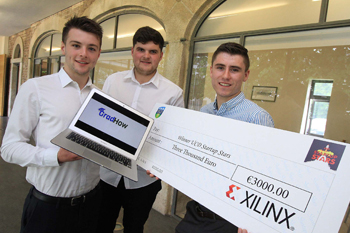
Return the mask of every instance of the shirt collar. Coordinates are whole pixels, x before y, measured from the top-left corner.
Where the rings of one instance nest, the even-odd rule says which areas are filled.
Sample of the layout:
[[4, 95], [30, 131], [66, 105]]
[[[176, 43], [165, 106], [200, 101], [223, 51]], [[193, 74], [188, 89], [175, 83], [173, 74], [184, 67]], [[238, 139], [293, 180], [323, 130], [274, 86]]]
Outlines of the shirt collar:
[[[245, 99], [245, 94], [244, 96], [243, 92], [240, 92], [237, 96], [222, 104], [220, 108], [228, 110], [228, 111], [235, 107]], [[217, 111], [220, 109], [217, 109], [217, 100], [216, 98], [213, 104], [213, 109]]]
[[156, 87], [158, 88], [160, 80], [160, 79], [159, 75], [158, 70], [155, 74], [148, 82], [141, 84], [136, 80], [134, 72], [134, 68], [128, 72], [126, 76], [124, 76], [125, 81], [127, 79], [133, 80], [132, 81], [139, 84], [140, 85], [145, 85], [152, 84]]
[[[73, 82], [73, 81], [62, 67], [59, 72], [59, 76], [62, 87], [65, 87], [72, 82]], [[85, 87], [90, 86], [92, 85], [92, 81], [90, 77], [89, 78], [87, 84], [86, 83]]]

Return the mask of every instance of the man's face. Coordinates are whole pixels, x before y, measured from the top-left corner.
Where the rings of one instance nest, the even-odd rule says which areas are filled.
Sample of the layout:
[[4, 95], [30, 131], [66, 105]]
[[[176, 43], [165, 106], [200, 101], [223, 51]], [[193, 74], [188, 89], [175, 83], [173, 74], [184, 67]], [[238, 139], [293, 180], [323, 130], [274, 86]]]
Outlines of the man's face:
[[249, 74], [249, 70], [245, 72], [245, 66], [243, 57], [240, 55], [231, 55], [227, 53], [221, 52], [217, 56], [213, 63], [212, 67], [210, 69], [211, 73], [212, 85], [217, 95], [217, 99], [220, 105], [226, 102], [239, 94], [241, 90], [242, 83], [247, 81]]
[[71, 78], [76, 81], [79, 79], [88, 77], [89, 73], [94, 67], [100, 55], [100, 42], [97, 36], [91, 33], [86, 32], [76, 28], [72, 28], [69, 32], [67, 38], [66, 43], [62, 42], [61, 47], [63, 55], [65, 55], [65, 62], [64, 69]]
[[151, 41], [144, 44], [137, 42], [131, 51], [135, 68], [135, 75], [152, 76], [155, 74], [159, 63], [161, 61], [163, 54], [159, 47], [160, 46], [155, 44]]

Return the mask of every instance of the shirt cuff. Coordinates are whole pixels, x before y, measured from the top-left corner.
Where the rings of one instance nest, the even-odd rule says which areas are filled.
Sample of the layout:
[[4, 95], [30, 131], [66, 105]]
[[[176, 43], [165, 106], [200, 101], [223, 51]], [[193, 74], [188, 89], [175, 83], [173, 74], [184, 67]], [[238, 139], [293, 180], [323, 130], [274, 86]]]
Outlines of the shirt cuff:
[[50, 149], [46, 149], [44, 153], [44, 166], [59, 166], [59, 165], [58, 161], [57, 156], [59, 149], [60, 148], [48, 148]]

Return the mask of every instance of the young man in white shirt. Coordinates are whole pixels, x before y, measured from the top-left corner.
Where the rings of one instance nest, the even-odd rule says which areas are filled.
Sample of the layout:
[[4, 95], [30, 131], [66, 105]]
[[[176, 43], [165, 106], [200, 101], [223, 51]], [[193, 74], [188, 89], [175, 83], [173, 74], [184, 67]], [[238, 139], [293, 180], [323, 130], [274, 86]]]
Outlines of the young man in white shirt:
[[[66, 128], [93, 86], [88, 74], [94, 67], [100, 55], [102, 38], [102, 27], [94, 21], [85, 17], [74, 17], [65, 24], [63, 29], [61, 46], [62, 52], [66, 57], [64, 67], [57, 73], [29, 80], [22, 85], [16, 98], [12, 112], [8, 122], [1, 149], [1, 155], [5, 161], [18, 164], [27, 168], [26, 180], [33, 185], [25, 201], [22, 217], [21, 228], [21, 233], [74, 232], [95, 232], [98, 217], [100, 197], [99, 178], [99, 166], [92, 163], [75, 154], [51, 144], [50, 140]], [[30, 136], [33, 136], [36, 146], [29, 145]]]
[[[148, 27], [143, 27], [138, 29], [133, 38], [133, 46], [131, 53], [133, 58], [134, 66], [132, 70], [114, 73], [108, 77], [104, 85], [103, 90], [110, 95], [149, 116], [149, 114], [156, 102], [182, 107], [184, 106], [183, 96], [181, 88], [162, 76], [157, 71], [157, 67], [163, 56], [162, 49], [164, 45], [164, 40], [160, 33], [152, 28]], [[157, 194], [161, 189], [161, 181], [153, 179], [146, 174], [146, 171], [138, 166], [138, 183], [101, 167], [101, 186], [103, 198], [102, 197], [101, 211], [97, 233], [112, 233], [114, 229], [121, 207], [124, 209], [123, 222], [125, 233], [138, 233], [143, 232], [143, 226], [147, 219]]]

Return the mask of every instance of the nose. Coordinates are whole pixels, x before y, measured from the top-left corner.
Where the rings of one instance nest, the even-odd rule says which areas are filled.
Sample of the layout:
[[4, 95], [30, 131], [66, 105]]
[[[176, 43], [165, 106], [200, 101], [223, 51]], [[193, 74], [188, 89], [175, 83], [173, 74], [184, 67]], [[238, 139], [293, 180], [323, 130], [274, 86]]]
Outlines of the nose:
[[229, 79], [230, 77], [230, 69], [228, 68], [226, 68], [223, 73], [222, 77], [226, 79]]
[[82, 57], [86, 57], [87, 55], [87, 48], [86, 47], [82, 47], [80, 51], [80, 56]]
[[149, 51], [145, 51], [144, 56], [144, 57], [148, 59], [149, 57], [150, 59], [150, 52]]

